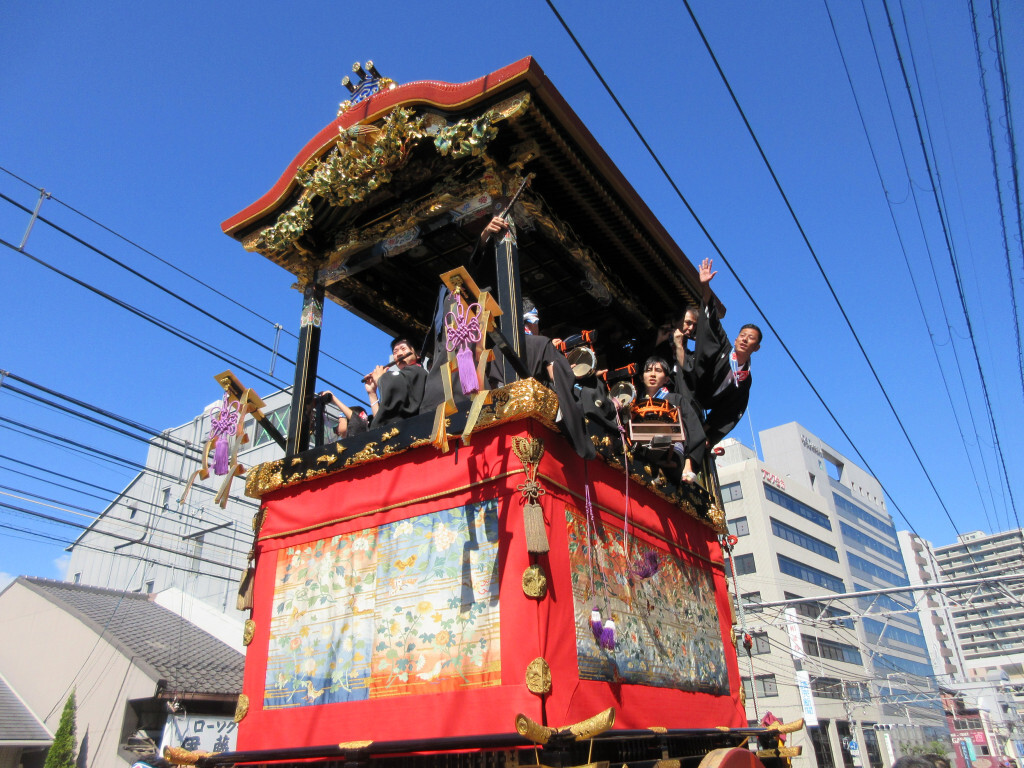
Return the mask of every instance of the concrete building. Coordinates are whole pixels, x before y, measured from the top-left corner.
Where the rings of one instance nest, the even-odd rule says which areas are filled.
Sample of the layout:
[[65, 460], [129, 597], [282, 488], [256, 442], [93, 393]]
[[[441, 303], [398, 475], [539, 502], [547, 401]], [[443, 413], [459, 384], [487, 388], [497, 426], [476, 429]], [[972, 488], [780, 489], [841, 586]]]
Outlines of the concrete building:
[[[909, 595], [899, 593], [872, 597], [806, 602], [787, 608], [765, 608], [743, 613], [753, 644], [750, 660], [741, 649], [740, 667], [747, 693], [748, 717], [754, 719], [753, 699], [756, 695], [758, 718], [767, 710], [787, 721], [812, 714], [803, 707], [798, 682], [801, 678], [819, 724], [796, 736], [795, 744], [804, 744], [804, 755], [793, 764], [826, 768], [852, 768], [857, 761], [876, 768], [889, 765], [902, 752], [902, 745], [948, 735], [922, 631]], [[760, 462], [752, 450], [732, 439], [722, 442], [725, 452], [718, 464], [729, 529], [737, 538], [733, 556], [741, 602], [748, 605], [904, 586], [909, 583], [881, 486], [873, 477], [798, 424], [794, 422], [759, 433], [765, 460]]]
[[181, 745], [187, 738], [191, 747], [220, 752], [234, 748], [234, 712], [241, 688], [244, 656], [159, 604], [149, 595], [96, 588], [21, 576], [0, 593], [0, 672], [30, 712], [38, 713], [43, 733], [56, 731], [65, 701], [73, 688], [76, 692], [79, 764], [95, 768], [126, 768], [141, 755], [151, 754], [165, 744]]
[[[939, 683], [944, 686], [955, 687], [968, 679], [962, 651], [956, 638], [949, 595], [944, 592], [927, 593], [919, 603], [920, 617], [929, 655]], [[897, 534], [911, 584], [930, 584], [944, 579], [938, 568], [931, 543], [908, 531], [901, 531]]]
[[962, 656], [964, 679], [980, 681], [987, 680], [990, 672], [1005, 672], [1011, 685], [1024, 685], [1024, 580], [1006, 581], [1005, 576], [1021, 574], [1024, 551], [1024, 532], [1017, 530], [988, 535], [978, 531], [959, 535], [957, 543], [933, 548], [934, 559], [941, 579], [950, 581], [982, 577], [988, 581], [982, 587], [955, 589], [946, 596], [952, 605], [952, 620]]
[[951, 731], [964, 765], [976, 758], [1003, 755], [1024, 756], [1024, 733], [1018, 713], [1024, 704], [1024, 581], [1008, 578], [1021, 575], [1022, 533], [1020, 529], [989, 535], [976, 531], [960, 535], [956, 543], [938, 547], [912, 533], [900, 532], [900, 540], [912, 582], [925, 583], [981, 580], [981, 584], [946, 589], [928, 596], [921, 610], [932, 662], [943, 683], [957, 694], [948, 700], [957, 704], [949, 714], [959, 725]]

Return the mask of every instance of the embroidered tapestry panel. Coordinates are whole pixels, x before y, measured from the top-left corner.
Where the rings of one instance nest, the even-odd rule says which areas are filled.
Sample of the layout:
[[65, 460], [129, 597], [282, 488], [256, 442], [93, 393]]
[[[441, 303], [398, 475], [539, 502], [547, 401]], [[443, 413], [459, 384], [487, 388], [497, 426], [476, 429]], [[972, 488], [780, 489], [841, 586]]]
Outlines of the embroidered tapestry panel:
[[263, 707], [275, 709], [500, 685], [497, 500], [490, 500], [283, 549], [278, 553]]
[[[728, 675], [712, 573], [705, 567], [678, 558], [630, 535], [628, 539], [628, 557], [623, 544], [623, 529], [609, 526], [595, 517], [589, 526], [586, 514], [566, 506], [579, 670], [581, 679], [621, 682], [728, 695]], [[614, 620], [614, 648], [603, 647], [590, 621], [595, 608], [603, 621]]]

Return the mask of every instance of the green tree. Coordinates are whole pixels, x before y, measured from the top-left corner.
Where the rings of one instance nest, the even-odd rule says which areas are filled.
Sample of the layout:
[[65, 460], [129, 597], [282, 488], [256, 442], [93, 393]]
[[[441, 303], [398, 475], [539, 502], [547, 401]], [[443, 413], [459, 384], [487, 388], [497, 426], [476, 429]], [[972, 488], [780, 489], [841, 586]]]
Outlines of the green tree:
[[75, 692], [73, 689], [65, 704], [54, 739], [53, 743], [49, 750], [43, 768], [75, 768], [76, 762], [76, 701]]

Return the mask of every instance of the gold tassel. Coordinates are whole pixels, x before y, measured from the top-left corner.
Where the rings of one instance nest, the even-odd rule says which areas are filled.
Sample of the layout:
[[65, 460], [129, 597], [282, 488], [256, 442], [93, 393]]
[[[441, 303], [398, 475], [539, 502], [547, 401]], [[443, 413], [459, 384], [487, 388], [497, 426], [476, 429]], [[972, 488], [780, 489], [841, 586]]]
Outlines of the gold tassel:
[[524, 525], [528, 552], [540, 554], [549, 552], [550, 548], [544, 520], [542, 507], [537, 502], [526, 502], [523, 509]]
[[246, 610], [251, 610], [254, 606], [254, 596], [253, 592], [254, 584], [254, 569], [250, 562], [243, 574], [240, 581], [236, 605], [237, 610], [241, 611]]

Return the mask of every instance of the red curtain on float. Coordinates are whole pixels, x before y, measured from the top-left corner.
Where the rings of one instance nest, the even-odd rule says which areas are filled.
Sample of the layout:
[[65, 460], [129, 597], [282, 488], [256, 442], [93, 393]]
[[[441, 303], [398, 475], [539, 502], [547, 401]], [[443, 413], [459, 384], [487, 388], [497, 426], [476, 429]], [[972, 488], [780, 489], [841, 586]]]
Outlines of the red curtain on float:
[[[747, 722], [738, 698], [739, 672], [730, 641], [730, 609], [720, 550], [712, 530], [632, 481], [627, 526], [624, 474], [599, 461], [583, 462], [559, 435], [528, 419], [476, 433], [472, 445], [444, 455], [427, 446], [267, 494], [262, 501], [267, 511], [257, 546], [253, 641], [248, 645], [244, 686], [250, 707], [239, 729], [238, 750], [307, 746], [361, 740], [424, 739], [512, 732], [517, 712], [556, 727], [580, 721], [614, 705], [617, 728], [741, 726]], [[527, 478], [511, 444], [516, 436], [540, 438], [545, 449], [537, 475], [551, 552], [533, 556], [526, 551], [521, 486]], [[540, 657], [550, 666], [551, 691], [541, 697], [526, 688], [527, 666]], [[523, 573], [532, 563], [542, 567], [548, 588], [541, 599], [524, 594]], [[614, 647], [603, 647], [589, 624], [593, 613], [615, 620]], [[584, 498], [590, 485], [590, 515]]]

